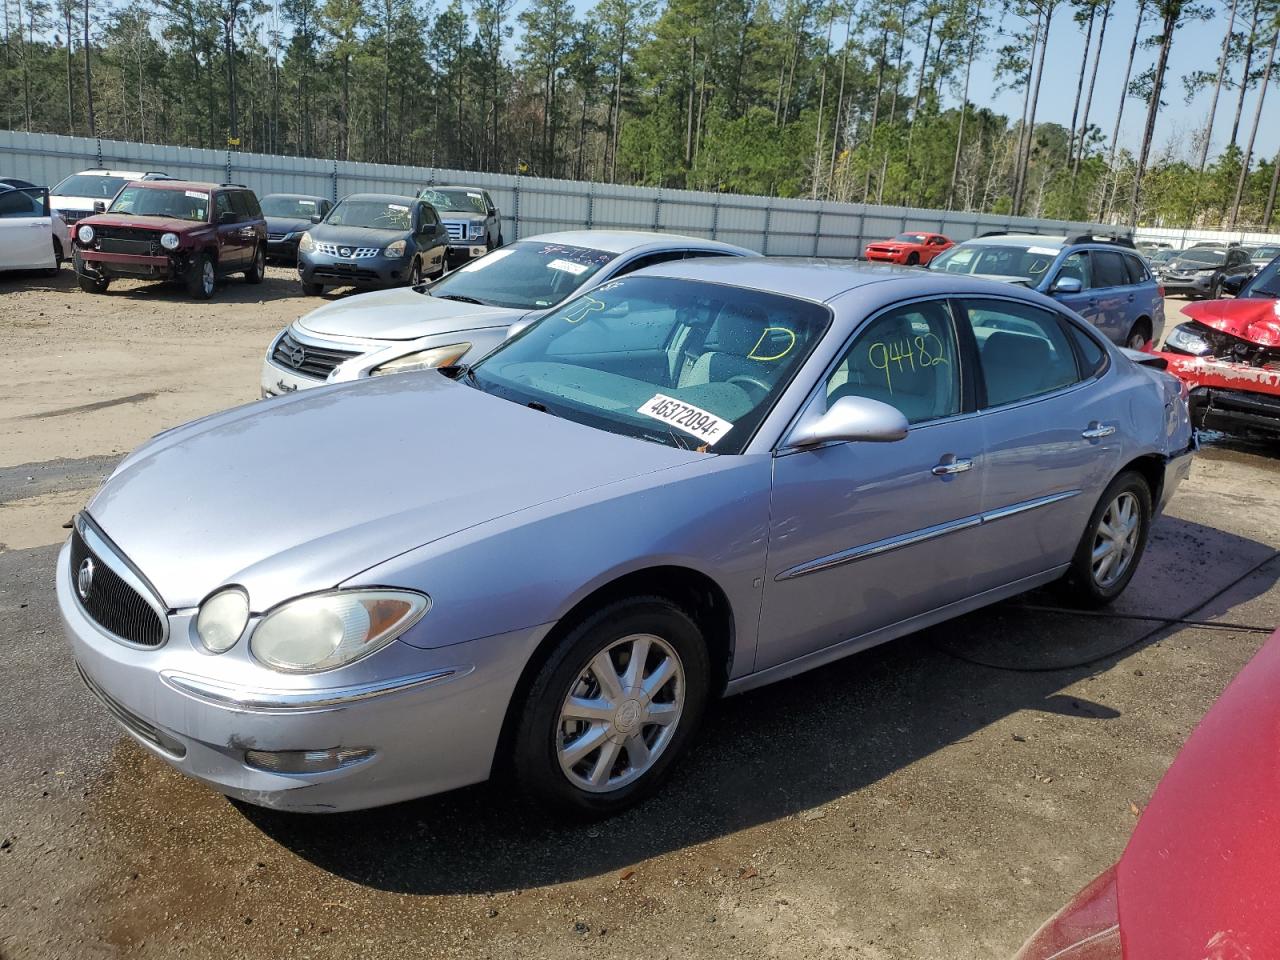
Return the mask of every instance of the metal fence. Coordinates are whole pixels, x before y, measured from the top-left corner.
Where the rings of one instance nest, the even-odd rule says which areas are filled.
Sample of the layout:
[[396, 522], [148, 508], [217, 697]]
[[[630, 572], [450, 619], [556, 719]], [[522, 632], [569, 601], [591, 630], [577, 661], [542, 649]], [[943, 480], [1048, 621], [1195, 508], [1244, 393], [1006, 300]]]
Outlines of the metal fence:
[[461, 183], [487, 188], [502, 212], [504, 240], [559, 230], [589, 228], [641, 229], [683, 233], [735, 243], [770, 255], [850, 257], [860, 255], [865, 243], [909, 230], [936, 231], [959, 241], [993, 230], [1046, 233], [1113, 231], [1117, 228], [1091, 223], [899, 207], [776, 198], [557, 180], [423, 167], [373, 164], [0, 131], [0, 175], [18, 176], [50, 187], [69, 174], [88, 168], [154, 170], [193, 180], [243, 183], [262, 195], [279, 192], [326, 195], [336, 199], [353, 192], [415, 193], [430, 184]]

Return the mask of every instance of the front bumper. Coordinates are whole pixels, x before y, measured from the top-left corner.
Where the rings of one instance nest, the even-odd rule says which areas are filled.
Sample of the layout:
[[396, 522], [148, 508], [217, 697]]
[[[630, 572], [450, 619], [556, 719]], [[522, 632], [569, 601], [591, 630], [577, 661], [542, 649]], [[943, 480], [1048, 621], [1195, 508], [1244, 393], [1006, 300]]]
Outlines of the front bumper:
[[1213, 275], [1204, 275], [1176, 276], [1161, 275], [1160, 282], [1167, 293], [1187, 293], [1208, 295], [1212, 291], [1213, 281]]
[[1280, 435], [1280, 370], [1211, 358], [1203, 358], [1165, 351], [1162, 355], [1168, 361], [1168, 371], [1186, 383], [1190, 392], [1189, 403], [1192, 423], [1198, 428], [1219, 430], [1230, 433], [1259, 433], [1273, 436]]
[[864, 255], [866, 260], [876, 262], [882, 262], [898, 264], [904, 264], [907, 258], [907, 254], [904, 250], [896, 253], [866, 249]]
[[450, 240], [448, 244], [448, 259], [454, 263], [459, 263], [484, 256], [489, 250], [483, 237], [477, 240]]
[[[294, 677], [268, 671], [234, 649], [218, 658], [201, 652], [192, 634], [194, 611], [170, 612], [170, 638], [158, 649], [139, 649], [114, 640], [87, 617], [74, 595], [68, 572], [68, 547], [64, 547], [57, 562], [56, 589], [59, 612], [77, 665], [89, 687], [127, 734], [171, 766], [227, 795], [262, 806], [306, 812], [334, 812], [372, 807], [441, 792], [488, 778], [507, 708], [524, 664], [548, 625], [429, 650], [397, 641], [350, 667], [324, 674]], [[246, 751], [326, 750], [337, 747], [374, 750], [368, 758], [328, 772], [299, 774], [270, 772], [247, 764]]]
[[168, 280], [181, 278], [188, 269], [188, 260], [179, 254], [153, 256], [105, 252], [76, 246], [76, 251], [86, 268], [106, 278], [132, 278]]
[[298, 239], [295, 237], [291, 239], [273, 239], [269, 237], [266, 246], [266, 256], [271, 259], [295, 261], [298, 253]]
[[354, 259], [298, 250], [297, 255], [297, 267], [301, 281], [329, 286], [351, 286], [366, 288], [393, 286], [409, 282], [413, 256], [393, 258], [380, 255], [372, 257]]

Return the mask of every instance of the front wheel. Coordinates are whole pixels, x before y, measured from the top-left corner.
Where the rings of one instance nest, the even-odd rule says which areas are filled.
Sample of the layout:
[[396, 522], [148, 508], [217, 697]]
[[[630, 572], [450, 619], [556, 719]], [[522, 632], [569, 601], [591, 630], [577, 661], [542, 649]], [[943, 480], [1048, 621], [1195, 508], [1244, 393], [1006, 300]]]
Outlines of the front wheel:
[[920, 261], [920, 255], [916, 252], [911, 252], [906, 259], [906, 265], [913, 266], [919, 265]]
[[107, 291], [109, 284], [109, 279], [98, 274], [88, 272], [82, 259], [77, 252], [73, 256], [73, 265], [77, 278], [78, 284], [82, 291], [95, 294], [102, 294]]
[[414, 287], [419, 286], [424, 281], [421, 263], [416, 257], [412, 263], [409, 278], [409, 286]]
[[247, 282], [251, 284], [258, 284], [263, 281], [265, 274], [265, 248], [260, 244], [256, 249], [255, 255], [249, 268], [245, 272], [244, 277]]
[[582, 818], [612, 815], [642, 800], [658, 788], [698, 727], [708, 698], [710, 670], [705, 641], [697, 625], [682, 608], [661, 597], [639, 597], [620, 601], [597, 610], [565, 635], [543, 662], [517, 713], [512, 764], [517, 782], [525, 794], [552, 813]]
[[187, 292], [196, 299], [207, 300], [212, 298], [216, 282], [216, 274], [212, 258], [207, 253], [200, 255], [192, 261], [186, 279]]
[[314, 283], [302, 280], [301, 285], [302, 291], [304, 296], [312, 297], [322, 295], [324, 291], [324, 284]]
[[1067, 597], [1081, 607], [1094, 608], [1108, 604], [1122, 593], [1134, 575], [1147, 543], [1153, 513], [1151, 492], [1145, 479], [1136, 472], [1126, 471], [1115, 478], [1100, 498], [1074, 556], [1064, 584]]

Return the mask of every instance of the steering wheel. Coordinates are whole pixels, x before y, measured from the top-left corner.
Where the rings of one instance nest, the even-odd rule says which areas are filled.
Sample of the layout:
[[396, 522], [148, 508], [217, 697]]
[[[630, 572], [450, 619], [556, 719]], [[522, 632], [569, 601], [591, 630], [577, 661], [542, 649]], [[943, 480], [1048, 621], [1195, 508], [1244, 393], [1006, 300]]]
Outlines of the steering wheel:
[[771, 388], [768, 384], [749, 375], [741, 374], [729, 378], [726, 382], [730, 384], [735, 384], [748, 393], [754, 403], [758, 403], [769, 395]]

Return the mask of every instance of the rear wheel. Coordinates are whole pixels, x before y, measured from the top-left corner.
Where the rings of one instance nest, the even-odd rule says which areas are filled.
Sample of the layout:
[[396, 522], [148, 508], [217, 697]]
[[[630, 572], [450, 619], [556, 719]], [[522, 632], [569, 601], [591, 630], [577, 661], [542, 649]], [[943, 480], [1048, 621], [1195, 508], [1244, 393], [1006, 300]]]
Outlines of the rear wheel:
[[192, 262], [188, 270], [186, 278], [186, 286], [188, 294], [198, 299], [207, 300], [212, 298], [216, 284], [216, 274], [213, 259], [205, 252], [197, 256]]
[[256, 249], [251, 265], [245, 272], [244, 276], [246, 281], [251, 284], [257, 284], [262, 282], [265, 274], [265, 248], [260, 244]]
[[682, 609], [661, 597], [636, 597], [602, 607], [570, 630], [550, 652], [534, 679], [517, 713], [512, 764], [518, 785], [533, 801], [557, 814], [590, 818], [610, 815], [642, 800], [658, 788], [698, 727], [709, 693], [710, 670], [705, 640], [696, 624]]
[[1115, 478], [1100, 498], [1074, 556], [1063, 586], [1068, 598], [1083, 607], [1094, 608], [1108, 604], [1122, 593], [1132, 579], [1146, 546], [1152, 517], [1151, 492], [1145, 479], [1136, 472], [1126, 471]]
[[1137, 350], [1142, 350], [1151, 339], [1151, 332], [1149, 323], [1145, 319], [1141, 319], [1133, 325], [1126, 338], [1125, 346], [1130, 349]]
[[109, 279], [98, 274], [89, 272], [79, 254], [75, 253], [73, 257], [73, 266], [77, 277], [77, 281], [82, 291], [95, 294], [101, 294], [107, 291], [109, 284]]

